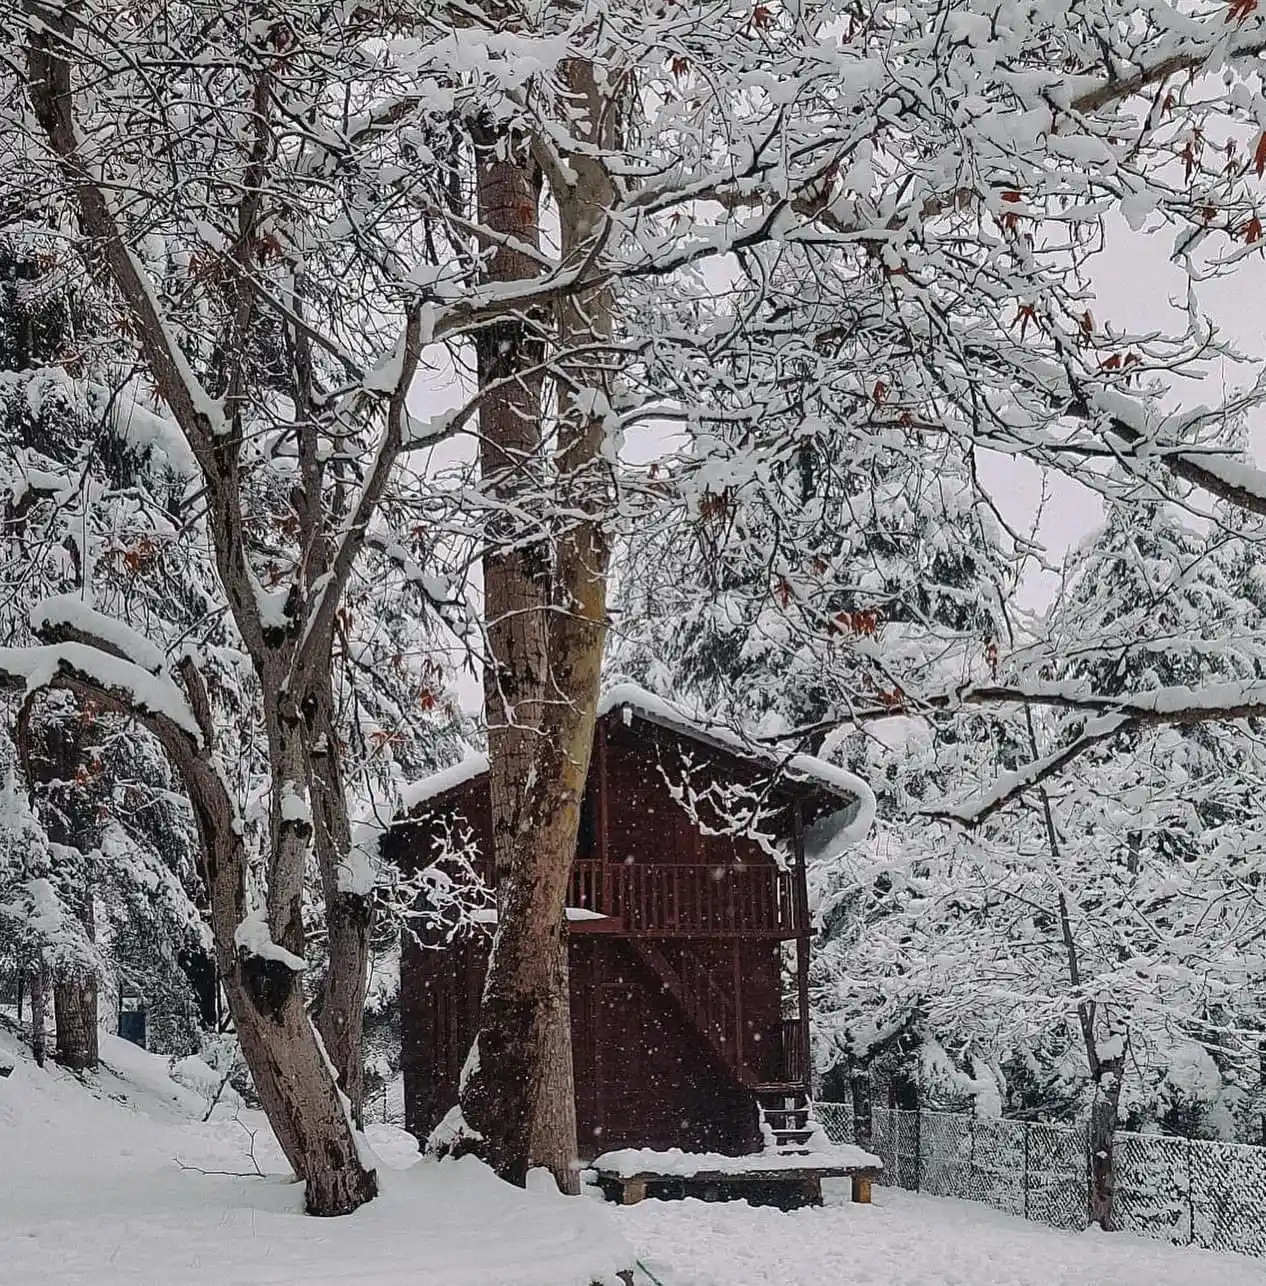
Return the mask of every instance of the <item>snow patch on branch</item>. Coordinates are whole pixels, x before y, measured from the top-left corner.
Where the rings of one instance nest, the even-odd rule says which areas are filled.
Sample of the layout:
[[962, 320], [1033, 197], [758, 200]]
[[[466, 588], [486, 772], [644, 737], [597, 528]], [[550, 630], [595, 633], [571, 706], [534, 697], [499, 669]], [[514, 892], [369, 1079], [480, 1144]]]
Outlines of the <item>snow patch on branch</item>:
[[52, 686], [60, 675], [75, 676], [117, 697], [139, 714], [147, 714], [168, 719], [201, 745], [202, 736], [193, 713], [180, 690], [172, 681], [160, 675], [152, 674], [137, 664], [78, 642], [23, 648], [0, 648], [0, 675], [24, 683], [28, 693]]
[[307, 800], [295, 783], [287, 781], [283, 787], [280, 803], [280, 815], [283, 823], [299, 823], [311, 826], [311, 811]]
[[303, 972], [308, 967], [303, 959], [272, 941], [266, 918], [265, 909], [261, 906], [250, 912], [237, 927], [234, 934], [234, 943], [239, 953], [281, 963], [295, 972]]
[[161, 674], [165, 668], [165, 658], [161, 650], [148, 639], [125, 623], [95, 610], [91, 603], [72, 593], [50, 596], [31, 610], [30, 627], [38, 635], [59, 627], [65, 627], [90, 636], [116, 648], [125, 658], [153, 674]]
[[1077, 741], [1031, 762], [1016, 770], [1000, 773], [990, 788], [947, 808], [939, 806], [921, 810], [926, 814], [970, 824], [996, 809], [1004, 801], [1045, 779], [1054, 769], [1076, 755], [1078, 746], [1089, 746], [1106, 739], [1129, 723], [1129, 715], [1111, 714], [1088, 721]]

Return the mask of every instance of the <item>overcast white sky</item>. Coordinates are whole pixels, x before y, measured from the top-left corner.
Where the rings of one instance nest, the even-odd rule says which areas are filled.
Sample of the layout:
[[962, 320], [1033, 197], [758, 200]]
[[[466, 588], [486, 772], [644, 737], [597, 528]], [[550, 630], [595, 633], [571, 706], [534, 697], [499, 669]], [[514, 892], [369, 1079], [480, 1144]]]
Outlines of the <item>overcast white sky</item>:
[[[1185, 308], [1185, 282], [1182, 273], [1167, 259], [1173, 235], [1165, 231], [1153, 236], [1129, 233], [1122, 225], [1095, 260], [1094, 275], [1098, 299], [1091, 307], [1097, 323], [1134, 331], [1183, 327], [1186, 319], [1174, 310], [1173, 299]], [[1225, 337], [1251, 358], [1266, 357], [1266, 265], [1259, 256], [1241, 261], [1232, 277], [1202, 283], [1199, 291], [1202, 307]], [[1051, 495], [1039, 533], [1053, 562], [1103, 522], [1102, 504], [1094, 493], [1060, 475], [1048, 477]], [[1028, 463], [985, 453], [979, 471], [1004, 516], [1021, 528], [1028, 526], [1041, 496], [1041, 472]], [[1229, 389], [1252, 382], [1252, 368], [1219, 364], [1204, 384], [1185, 381], [1174, 392], [1173, 405], [1217, 404]], [[1047, 604], [1058, 583], [1056, 576], [1031, 572], [1021, 592], [1022, 605], [1035, 610]], [[1266, 417], [1259, 417], [1251, 441], [1258, 462], [1266, 462]]]

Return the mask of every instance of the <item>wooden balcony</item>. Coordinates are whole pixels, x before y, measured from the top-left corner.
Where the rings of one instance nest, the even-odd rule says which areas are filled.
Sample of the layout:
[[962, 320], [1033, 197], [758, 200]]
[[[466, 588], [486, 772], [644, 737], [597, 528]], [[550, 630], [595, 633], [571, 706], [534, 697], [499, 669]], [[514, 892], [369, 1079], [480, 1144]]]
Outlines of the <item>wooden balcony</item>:
[[618, 863], [578, 859], [574, 864], [567, 905], [600, 913], [619, 924], [608, 929], [631, 937], [792, 938], [808, 931], [807, 910], [801, 903], [794, 874], [768, 865], [699, 865]]

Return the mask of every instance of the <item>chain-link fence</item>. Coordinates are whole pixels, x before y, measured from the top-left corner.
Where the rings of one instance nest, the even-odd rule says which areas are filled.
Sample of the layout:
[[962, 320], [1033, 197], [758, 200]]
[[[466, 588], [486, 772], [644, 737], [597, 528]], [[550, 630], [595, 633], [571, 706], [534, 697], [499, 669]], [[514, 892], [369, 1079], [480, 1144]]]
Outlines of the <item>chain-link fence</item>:
[[[885, 1163], [882, 1182], [933, 1195], [979, 1200], [1002, 1211], [1056, 1227], [1081, 1231], [1088, 1223], [1089, 1159], [1085, 1127], [975, 1117], [969, 1114], [875, 1108], [872, 1112], [870, 1148]], [[1123, 1230], [1217, 1250], [1266, 1256], [1266, 1147], [1119, 1132], [1115, 1137], [1115, 1218]], [[814, 1110], [832, 1141], [855, 1142], [853, 1110], [843, 1103], [817, 1103]]]

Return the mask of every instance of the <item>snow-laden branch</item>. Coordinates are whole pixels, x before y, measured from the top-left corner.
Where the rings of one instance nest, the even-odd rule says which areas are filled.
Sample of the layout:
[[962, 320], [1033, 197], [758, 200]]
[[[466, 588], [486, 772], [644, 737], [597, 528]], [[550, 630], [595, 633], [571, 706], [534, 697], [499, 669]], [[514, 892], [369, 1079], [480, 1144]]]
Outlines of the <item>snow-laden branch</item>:
[[165, 668], [165, 660], [162, 650], [124, 622], [101, 613], [77, 595], [68, 593], [47, 598], [32, 609], [29, 619], [33, 633], [46, 642], [80, 642], [135, 664], [151, 674], [161, 675]]
[[1212, 683], [1196, 688], [1183, 685], [1161, 687], [1146, 692], [1118, 695], [1097, 694], [1076, 682], [978, 686], [962, 689], [955, 697], [938, 698], [933, 704], [947, 710], [969, 706], [1012, 704], [1044, 706], [1094, 715], [1069, 744], [1001, 776], [986, 790], [952, 806], [926, 809], [925, 814], [975, 827], [1028, 790], [1066, 769], [1090, 749], [1126, 730], [1154, 726], [1185, 726], [1216, 721], [1266, 718], [1266, 681]]
[[1012, 771], [1001, 774], [988, 789], [957, 804], [920, 810], [923, 816], [955, 822], [968, 827], [978, 826], [1017, 797], [1065, 769], [1071, 763], [1096, 745], [1115, 736], [1133, 723], [1128, 717], [1113, 714], [1090, 720], [1079, 736], [1062, 748]]
[[85, 642], [68, 642], [20, 648], [0, 648], [0, 685], [29, 692], [61, 686], [99, 696], [122, 713], [128, 713], [185, 734], [196, 747], [203, 739], [192, 710], [177, 686], [170, 679], [151, 673], [135, 663]]

